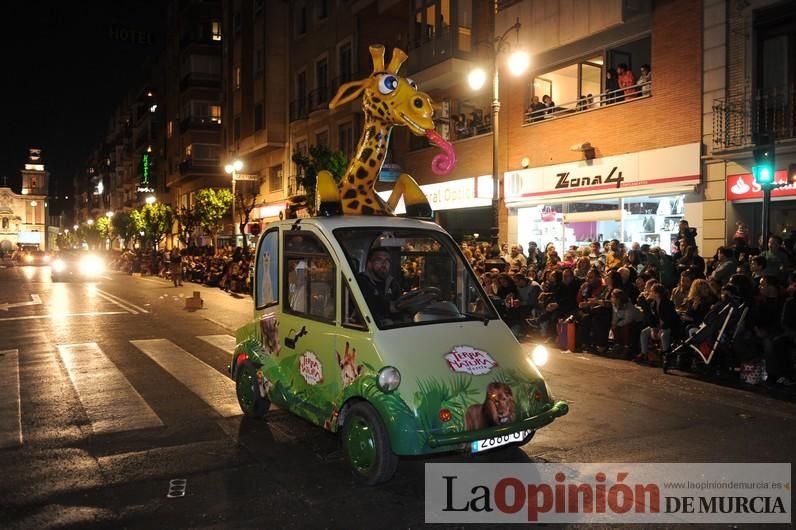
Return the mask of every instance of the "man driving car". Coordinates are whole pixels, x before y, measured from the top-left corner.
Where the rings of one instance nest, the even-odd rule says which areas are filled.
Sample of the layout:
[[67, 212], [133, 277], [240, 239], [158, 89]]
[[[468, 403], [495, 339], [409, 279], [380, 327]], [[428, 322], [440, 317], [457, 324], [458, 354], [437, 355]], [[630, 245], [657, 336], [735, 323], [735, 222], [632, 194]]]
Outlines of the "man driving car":
[[395, 302], [401, 294], [400, 286], [391, 273], [391, 254], [385, 247], [374, 247], [369, 250], [367, 260], [366, 269], [363, 273], [359, 273], [357, 277], [361, 290], [374, 317], [380, 322], [391, 315], [400, 312], [395, 306]]

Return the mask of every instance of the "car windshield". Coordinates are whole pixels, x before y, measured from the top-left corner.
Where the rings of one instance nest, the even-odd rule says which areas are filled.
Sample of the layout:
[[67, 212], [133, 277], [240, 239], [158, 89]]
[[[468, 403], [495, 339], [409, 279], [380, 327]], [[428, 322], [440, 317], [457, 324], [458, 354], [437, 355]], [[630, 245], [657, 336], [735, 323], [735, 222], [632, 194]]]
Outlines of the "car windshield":
[[443, 322], [473, 320], [485, 321], [499, 318], [473, 272], [448, 234], [434, 230], [369, 228], [338, 228], [334, 233], [355, 273], [358, 283], [377, 325], [383, 329]]

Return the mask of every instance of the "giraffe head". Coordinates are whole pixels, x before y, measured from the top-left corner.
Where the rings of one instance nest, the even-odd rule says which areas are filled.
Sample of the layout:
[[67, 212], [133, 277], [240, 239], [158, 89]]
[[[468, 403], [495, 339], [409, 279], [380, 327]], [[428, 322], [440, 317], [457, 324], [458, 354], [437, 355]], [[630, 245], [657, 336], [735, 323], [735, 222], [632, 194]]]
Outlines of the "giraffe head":
[[406, 53], [396, 47], [393, 51], [392, 57], [386, 68], [384, 59], [385, 49], [383, 45], [371, 45], [369, 49], [373, 62], [373, 70], [370, 76], [361, 80], [349, 82], [341, 86], [329, 105], [331, 109], [349, 102], [361, 96], [367, 122], [379, 122], [387, 126], [406, 126], [416, 136], [426, 136], [430, 141], [444, 150], [446, 155], [437, 155], [433, 164], [435, 172], [442, 174], [450, 172], [455, 164], [453, 149], [434, 129], [432, 100], [426, 93], [419, 91], [417, 85], [413, 80], [398, 75], [399, 68], [407, 58]]

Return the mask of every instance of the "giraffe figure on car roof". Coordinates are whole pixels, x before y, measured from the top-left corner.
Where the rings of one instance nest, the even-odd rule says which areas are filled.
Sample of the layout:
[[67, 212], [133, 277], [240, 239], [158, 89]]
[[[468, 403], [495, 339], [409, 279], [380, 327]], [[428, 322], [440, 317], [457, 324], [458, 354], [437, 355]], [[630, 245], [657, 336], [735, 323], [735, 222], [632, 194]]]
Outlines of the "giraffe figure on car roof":
[[451, 145], [434, 130], [432, 102], [428, 95], [418, 90], [415, 82], [410, 79], [398, 76], [398, 70], [408, 56], [401, 50], [394, 48], [390, 63], [385, 67], [384, 55], [386, 49], [381, 45], [371, 45], [369, 49], [373, 63], [373, 71], [368, 78], [343, 84], [328, 106], [332, 109], [352, 101], [362, 95], [362, 103], [365, 117], [364, 128], [356, 152], [340, 182], [336, 183], [332, 174], [324, 170], [318, 173], [317, 189], [319, 214], [325, 216], [341, 214], [391, 215], [403, 195], [407, 214], [414, 217], [430, 217], [432, 213], [427, 199], [414, 179], [409, 174], [401, 174], [387, 202], [383, 201], [377, 194], [374, 187], [385, 158], [392, 128], [397, 125], [407, 126], [414, 135], [427, 137], [429, 141], [443, 149], [445, 154], [439, 154], [432, 160], [432, 170], [440, 175], [449, 173], [455, 165], [455, 154]]

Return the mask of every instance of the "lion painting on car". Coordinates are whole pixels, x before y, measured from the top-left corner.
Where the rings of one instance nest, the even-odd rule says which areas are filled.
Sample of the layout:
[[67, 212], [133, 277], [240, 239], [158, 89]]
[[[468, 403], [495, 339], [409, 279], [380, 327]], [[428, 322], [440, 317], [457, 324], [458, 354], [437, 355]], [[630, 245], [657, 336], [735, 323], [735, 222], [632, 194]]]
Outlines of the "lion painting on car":
[[485, 399], [484, 403], [471, 405], [467, 410], [465, 417], [465, 431], [478, 430], [487, 427], [511, 423], [516, 420], [516, 414], [514, 400], [511, 388], [506, 383], [492, 382], [487, 387]]

